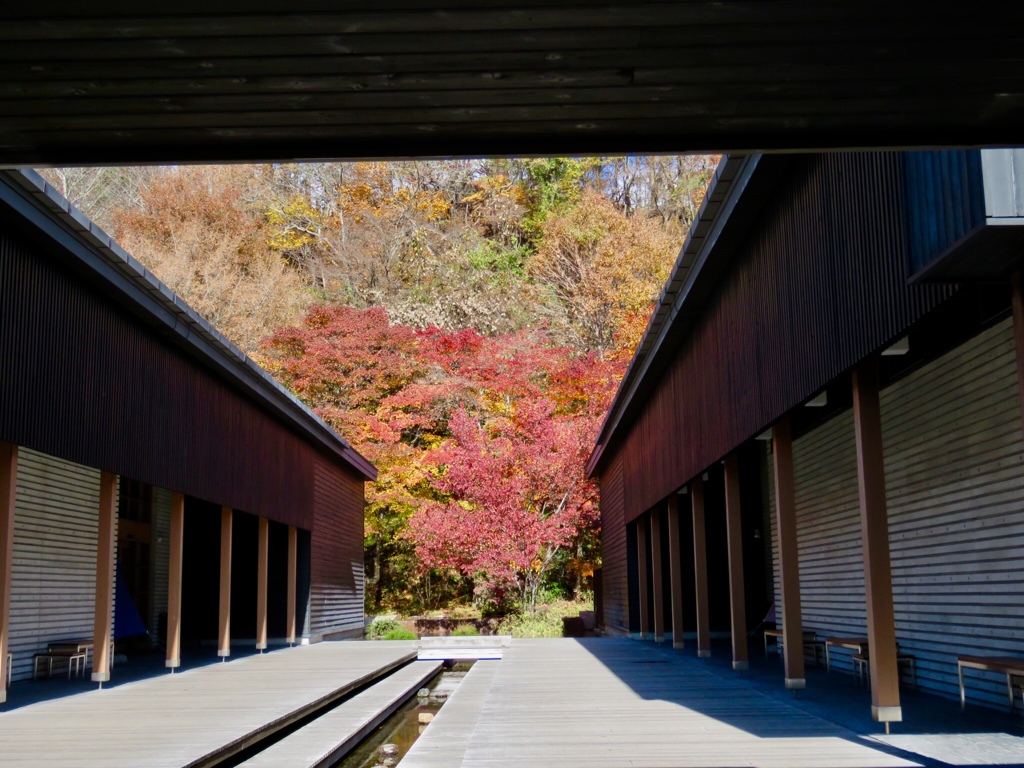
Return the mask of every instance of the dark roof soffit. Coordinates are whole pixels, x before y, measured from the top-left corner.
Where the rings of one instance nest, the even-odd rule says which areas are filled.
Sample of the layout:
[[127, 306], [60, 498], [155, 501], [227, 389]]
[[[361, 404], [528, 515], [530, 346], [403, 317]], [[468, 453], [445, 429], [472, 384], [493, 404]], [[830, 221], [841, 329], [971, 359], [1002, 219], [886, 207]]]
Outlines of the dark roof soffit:
[[693, 287], [712, 253], [735, 207], [760, 161], [761, 154], [724, 156], [720, 162], [710, 183], [699, 213], [684, 241], [675, 265], [603, 423], [586, 468], [587, 476], [593, 476], [599, 469], [606, 449], [620, 434], [624, 416], [638, 406], [636, 399], [639, 391], [651, 382], [662, 370], [655, 367], [670, 335], [678, 335], [685, 320], [693, 318], [698, 308], [689, 306]]
[[376, 479], [376, 469], [328, 425], [147, 270], [103, 231], [32, 170], [3, 171], [0, 198], [40, 225], [87, 269], [134, 307], [190, 355], [216, 371], [233, 385], [283, 421], [314, 445], [341, 460], [367, 479]]

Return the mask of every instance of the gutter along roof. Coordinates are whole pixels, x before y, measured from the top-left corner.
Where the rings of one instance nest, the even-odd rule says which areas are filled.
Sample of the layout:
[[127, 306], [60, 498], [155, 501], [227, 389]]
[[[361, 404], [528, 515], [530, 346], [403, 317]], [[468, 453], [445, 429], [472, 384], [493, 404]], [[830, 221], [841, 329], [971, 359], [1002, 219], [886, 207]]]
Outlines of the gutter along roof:
[[274, 415], [309, 442], [346, 464], [366, 479], [375, 480], [378, 471], [343, 438], [204, 319], [38, 175], [33, 170], [0, 172], [0, 199], [33, 224], [70, 255], [91, 280], [193, 359], [209, 368], [268, 412]]
[[704, 306], [727, 267], [732, 249], [745, 233], [750, 222], [752, 209], [759, 206], [779, 171], [790, 162], [784, 155], [725, 155], [716, 169], [697, 218], [688, 233], [674, 267], [603, 423], [586, 468], [588, 478], [598, 474], [609, 447], [625, 438], [632, 422], [670, 360], [703, 310]]

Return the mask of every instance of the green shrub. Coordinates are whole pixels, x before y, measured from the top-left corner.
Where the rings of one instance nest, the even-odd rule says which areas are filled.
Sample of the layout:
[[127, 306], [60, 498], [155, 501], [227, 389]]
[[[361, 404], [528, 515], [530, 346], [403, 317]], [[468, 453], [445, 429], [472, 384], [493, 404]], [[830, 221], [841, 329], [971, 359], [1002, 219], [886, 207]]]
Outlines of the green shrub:
[[418, 639], [418, 635], [415, 633], [400, 627], [398, 627], [386, 633], [382, 638], [384, 640], [414, 640]]
[[557, 638], [563, 636], [563, 618], [578, 615], [579, 611], [592, 609], [592, 604], [569, 601], [558, 601], [547, 605], [539, 605], [534, 615], [524, 614], [516, 614], [508, 616], [499, 624], [497, 633], [520, 638]]
[[479, 631], [475, 625], [471, 624], [462, 624], [453, 629], [451, 633], [452, 636], [479, 636]]
[[380, 639], [389, 633], [400, 628], [400, 624], [396, 619], [387, 617], [375, 617], [367, 629], [367, 635], [369, 639]]
[[449, 618], [456, 619], [475, 619], [480, 618], [481, 613], [479, 609], [471, 605], [456, 605], [449, 609], [447, 613]]

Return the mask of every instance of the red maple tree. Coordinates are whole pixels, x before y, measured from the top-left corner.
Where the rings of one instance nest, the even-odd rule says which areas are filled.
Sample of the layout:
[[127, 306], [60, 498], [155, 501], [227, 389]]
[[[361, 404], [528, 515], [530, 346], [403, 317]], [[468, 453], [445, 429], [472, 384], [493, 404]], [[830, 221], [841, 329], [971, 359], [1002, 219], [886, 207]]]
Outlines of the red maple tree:
[[500, 602], [513, 601], [532, 611], [541, 586], [562, 553], [583, 554], [587, 540], [594, 544], [598, 520], [596, 486], [585, 478], [584, 467], [599, 420], [621, 374], [621, 364], [553, 346], [543, 328], [488, 338], [474, 331], [417, 330], [389, 323], [384, 309], [314, 308], [302, 325], [276, 334], [265, 345], [268, 367], [380, 468], [380, 478], [367, 489], [367, 539], [411, 542], [415, 556], [411, 568], [423, 580], [429, 572], [470, 577]]

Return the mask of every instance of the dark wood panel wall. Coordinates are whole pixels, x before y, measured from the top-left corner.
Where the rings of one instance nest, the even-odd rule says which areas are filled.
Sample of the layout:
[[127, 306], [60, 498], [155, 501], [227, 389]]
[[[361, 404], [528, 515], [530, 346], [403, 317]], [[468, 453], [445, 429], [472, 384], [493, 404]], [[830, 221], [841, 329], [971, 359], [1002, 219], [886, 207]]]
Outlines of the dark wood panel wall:
[[620, 457], [610, 463], [605, 473], [601, 478], [600, 491], [602, 562], [601, 576], [602, 582], [603, 617], [605, 625], [625, 631], [629, 631], [629, 606], [627, 582], [628, 575], [627, 554], [627, 536], [624, 520], [624, 500], [622, 482], [622, 463]]
[[65, 265], [40, 253], [0, 220], [0, 439], [63, 458], [306, 529], [314, 524], [313, 467], [318, 451], [277, 420], [145, 327], [108, 297], [81, 282]]
[[628, 523], [816, 392], [867, 355], [899, 338], [911, 325], [955, 290], [947, 286], [908, 286], [904, 205], [905, 171], [899, 153], [848, 153], [800, 157], [791, 165], [774, 198], [764, 206], [702, 316], [675, 355], [623, 442], [616, 446], [604, 466], [611, 466], [619, 455], [623, 463], [624, 519]]
[[326, 637], [347, 634], [362, 636], [364, 608], [363, 604], [364, 586], [364, 482], [362, 477], [319, 459], [315, 465], [314, 499], [313, 506], [314, 517], [311, 538], [310, 633], [314, 637]]

